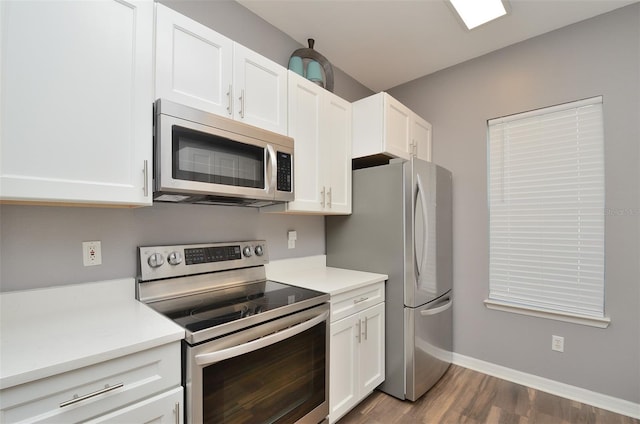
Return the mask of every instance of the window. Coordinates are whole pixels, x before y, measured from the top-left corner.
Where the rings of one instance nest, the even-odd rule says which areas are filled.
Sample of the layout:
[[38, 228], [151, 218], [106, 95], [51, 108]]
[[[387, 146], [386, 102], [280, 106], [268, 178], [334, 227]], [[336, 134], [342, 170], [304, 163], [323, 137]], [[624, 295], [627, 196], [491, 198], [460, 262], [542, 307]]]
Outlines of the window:
[[488, 175], [490, 259], [490, 284], [488, 308], [518, 310], [523, 313], [573, 321], [584, 317], [589, 324], [599, 326], [609, 320], [604, 317], [604, 170], [602, 96], [580, 101], [490, 120], [488, 124]]

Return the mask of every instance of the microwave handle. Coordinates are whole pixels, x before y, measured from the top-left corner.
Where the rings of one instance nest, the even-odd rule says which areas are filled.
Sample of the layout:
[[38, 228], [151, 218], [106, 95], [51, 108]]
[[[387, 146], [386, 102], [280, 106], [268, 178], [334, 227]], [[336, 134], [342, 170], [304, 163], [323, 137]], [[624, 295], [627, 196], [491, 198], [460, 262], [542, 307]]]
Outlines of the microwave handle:
[[271, 175], [270, 182], [267, 188], [267, 193], [270, 194], [274, 192], [275, 190], [277, 178], [277, 159], [275, 151], [271, 144], [267, 144], [267, 149], [269, 157], [269, 162], [271, 162]]

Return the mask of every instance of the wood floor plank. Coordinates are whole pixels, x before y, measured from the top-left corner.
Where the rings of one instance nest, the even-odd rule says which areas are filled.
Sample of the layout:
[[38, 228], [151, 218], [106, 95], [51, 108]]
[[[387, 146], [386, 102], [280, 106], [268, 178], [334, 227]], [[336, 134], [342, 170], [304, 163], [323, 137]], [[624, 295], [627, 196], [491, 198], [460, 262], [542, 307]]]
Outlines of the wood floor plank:
[[377, 390], [336, 423], [338, 424], [495, 424], [640, 424], [640, 420], [635, 419], [571, 400], [563, 398], [457, 366], [453, 364], [444, 376], [430, 391], [415, 402], [402, 401]]

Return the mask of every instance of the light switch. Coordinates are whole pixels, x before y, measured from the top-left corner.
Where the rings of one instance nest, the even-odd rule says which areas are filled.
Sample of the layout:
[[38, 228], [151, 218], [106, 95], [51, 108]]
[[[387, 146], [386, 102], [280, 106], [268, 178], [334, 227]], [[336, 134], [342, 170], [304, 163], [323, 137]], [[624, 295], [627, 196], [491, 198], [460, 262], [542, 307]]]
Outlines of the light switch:
[[288, 248], [291, 249], [295, 248], [295, 243], [297, 239], [297, 231], [288, 231]]

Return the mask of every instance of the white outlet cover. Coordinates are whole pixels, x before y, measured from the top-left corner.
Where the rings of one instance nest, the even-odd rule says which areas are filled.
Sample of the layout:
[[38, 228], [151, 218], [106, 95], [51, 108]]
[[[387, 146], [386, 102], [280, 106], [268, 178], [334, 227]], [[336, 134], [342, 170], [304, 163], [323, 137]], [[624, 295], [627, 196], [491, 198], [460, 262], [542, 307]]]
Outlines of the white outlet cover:
[[560, 336], [553, 335], [552, 338], [552, 350], [560, 352], [564, 352], [564, 337]]
[[82, 243], [83, 253], [83, 266], [94, 266], [102, 264], [101, 253], [101, 241], [88, 241]]

